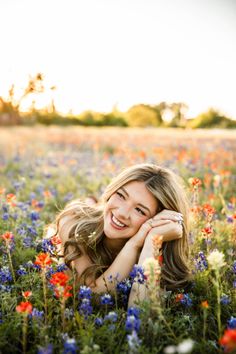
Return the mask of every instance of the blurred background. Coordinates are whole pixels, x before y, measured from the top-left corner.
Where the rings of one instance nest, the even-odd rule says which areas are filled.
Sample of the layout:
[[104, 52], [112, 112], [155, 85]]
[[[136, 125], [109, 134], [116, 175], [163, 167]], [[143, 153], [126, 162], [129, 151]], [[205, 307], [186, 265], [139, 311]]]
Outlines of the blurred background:
[[75, 124], [86, 126], [115, 126], [205, 128], [217, 127], [224, 128], [236, 127], [235, 85], [236, 79], [235, 65], [236, 61], [236, 2], [232, 0], [103, 0], [1, 0], [0, 5], [1, 20], [0, 25], [1, 41], [0, 76], [0, 125], [31, 124], [37, 123], [66, 125]]

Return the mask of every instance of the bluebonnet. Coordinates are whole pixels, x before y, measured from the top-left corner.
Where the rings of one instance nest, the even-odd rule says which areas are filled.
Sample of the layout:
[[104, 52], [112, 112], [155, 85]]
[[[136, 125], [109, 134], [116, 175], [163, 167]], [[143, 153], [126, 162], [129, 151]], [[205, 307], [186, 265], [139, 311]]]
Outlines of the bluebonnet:
[[103, 305], [113, 305], [113, 301], [111, 295], [109, 294], [105, 294], [101, 296], [100, 299], [100, 303]]
[[129, 316], [133, 316], [132, 315], [136, 317], [137, 318], [139, 318], [140, 312], [140, 308], [136, 307], [129, 307], [127, 311], [127, 315]]
[[43, 320], [44, 316], [44, 312], [43, 311], [39, 311], [38, 309], [34, 307], [31, 314], [30, 313], [29, 317], [32, 318]]
[[228, 322], [228, 328], [231, 329], [236, 329], [236, 317], [230, 316], [232, 317], [228, 320], [227, 324]]
[[117, 292], [125, 295], [128, 295], [130, 291], [132, 285], [131, 284], [130, 280], [128, 279], [122, 281], [117, 283], [116, 288]]
[[189, 294], [183, 294], [183, 298], [180, 299], [181, 304], [182, 304], [187, 307], [191, 307], [192, 305], [192, 299], [191, 299]]
[[104, 317], [104, 321], [106, 321], [113, 322], [113, 323], [117, 321], [118, 317], [117, 313], [113, 311], [111, 311]]
[[2, 312], [0, 310], [0, 324], [3, 323], [2, 316]]
[[234, 280], [233, 283], [233, 288], [236, 288], [236, 280]]
[[101, 327], [103, 324], [103, 319], [99, 317], [95, 318], [95, 321], [94, 322], [97, 327]]
[[232, 270], [235, 275], [236, 273], [236, 262], [235, 260], [232, 266]]
[[64, 343], [64, 347], [63, 354], [76, 354], [78, 349], [78, 347], [74, 338], [69, 338], [67, 339], [66, 339]]
[[91, 299], [91, 296], [92, 292], [90, 288], [86, 286], [80, 286], [79, 294], [78, 295], [79, 299]]
[[140, 324], [141, 322], [139, 318], [137, 318], [133, 315], [128, 315], [125, 324], [125, 328], [126, 330], [132, 332], [130, 331], [136, 330], [134, 331], [138, 332], [140, 328]]
[[83, 314], [86, 319], [90, 314], [91, 316], [92, 310], [92, 308], [90, 300], [91, 299], [83, 298], [79, 307], [79, 311], [82, 316]]
[[31, 237], [29, 236], [28, 236], [24, 238], [22, 242], [24, 247], [27, 248], [29, 248], [33, 246], [33, 241]]
[[0, 284], [0, 292], [11, 292], [12, 288], [12, 286], [8, 285], [4, 285]]
[[223, 295], [220, 300], [220, 303], [224, 305], [228, 305], [230, 303], [230, 299], [228, 295]]
[[72, 308], [68, 309], [70, 308], [66, 308], [65, 311], [65, 318], [68, 319], [72, 319], [74, 315], [74, 310]]
[[143, 267], [140, 266], [136, 264], [133, 267], [133, 268], [129, 275], [131, 279], [131, 281], [135, 281], [141, 284], [143, 284], [145, 279], [144, 272], [144, 271]]
[[5, 213], [7, 212], [3, 213], [2, 218], [4, 221], [8, 220], [9, 218], [9, 213]]
[[20, 264], [19, 270], [18, 268], [17, 273], [19, 276], [26, 275], [27, 273], [26, 269], [21, 265]]
[[54, 250], [54, 245], [52, 244], [50, 239], [43, 239], [41, 243], [41, 248], [43, 252], [48, 253], [52, 253]]
[[10, 267], [4, 266], [0, 269], [0, 282], [3, 283], [9, 282], [12, 281], [12, 275], [9, 268]]
[[48, 344], [47, 347], [41, 347], [38, 349], [38, 353], [36, 354], [53, 354], [53, 346], [52, 344]]
[[207, 269], [208, 268], [208, 264], [206, 258], [206, 256], [205, 256], [203, 251], [201, 251], [197, 254], [199, 255], [195, 258], [195, 264], [196, 270], [201, 272]]
[[3, 204], [2, 207], [3, 212], [7, 213], [9, 210], [9, 206], [5, 204]]
[[29, 216], [29, 218], [33, 221], [35, 221], [39, 219], [40, 217], [39, 213], [35, 211], [31, 211], [28, 216]]
[[72, 192], [70, 192], [66, 194], [63, 199], [65, 201], [63, 202], [68, 202], [68, 201], [73, 199], [74, 195]]
[[231, 216], [227, 216], [227, 222], [229, 223], [233, 223], [234, 221], [233, 217]]
[[141, 345], [141, 340], [139, 339], [136, 331], [133, 331], [131, 334], [127, 335], [127, 339], [129, 347], [129, 353], [132, 354], [137, 353], [139, 351], [140, 343]]
[[61, 263], [63, 264], [59, 264], [56, 268], [56, 272], [62, 272], [68, 269], [69, 268], [65, 265], [67, 264]]

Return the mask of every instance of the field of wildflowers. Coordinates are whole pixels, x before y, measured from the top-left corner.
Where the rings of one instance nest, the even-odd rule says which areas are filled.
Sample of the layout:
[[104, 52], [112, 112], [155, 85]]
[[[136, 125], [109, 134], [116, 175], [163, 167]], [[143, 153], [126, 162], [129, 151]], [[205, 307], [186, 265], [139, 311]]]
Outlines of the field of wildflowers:
[[[0, 353], [84, 353], [145, 353], [232, 353], [236, 351], [236, 195], [235, 191], [236, 159], [236, 140], [232, 131], [193, 131], [109, 128], [97, 129], [92, 128], [54, 127], [46, 128], [40, 127], [0, 128], [0, 343]], [[51, 254], [58, 240], [47, 241], [42, 239], [46, 225], [53, 221], [56, 213], [69, 201], [75, 198], [84, 198], [91, 194], [99, 198], [108, 182], [122, 168], [139, 162], [150, 162], [169, 167], [184, 178], [191, 206], [191, 231], [189, 236], [193, 282], [187, 291], [159, 293], [155, 271], [152, 277], [144, 277], [142, 268], [135, 266], [128, 279], [122, 282], [118, 279], [107, 279], [116, 283], [116, 294], [105, 293], [95, 297], [87, 286], [77, 289], [73, 280], [67, 277], [65, 264], [56, 265]], [[148, 282], [151, 300], [127, 309], [127, 298], [132, 282]]]

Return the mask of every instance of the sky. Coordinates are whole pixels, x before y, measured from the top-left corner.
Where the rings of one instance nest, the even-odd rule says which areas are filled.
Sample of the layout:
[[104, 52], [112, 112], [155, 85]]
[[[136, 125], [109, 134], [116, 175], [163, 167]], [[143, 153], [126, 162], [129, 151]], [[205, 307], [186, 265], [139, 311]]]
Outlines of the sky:
[[[63, 113], [71, 112], [76, 114], [88, 109], [103, 112], [111, 111], [115, 105], [121, 112], [138, 103], [157, 104], [162, 101], [170, 102], [185, 102], [189, 108], [187, 114], [191, 118], [213, 106], [229, 117], [236, 119], [236, 0], [230, 0], [13, 0], [0, 0], [0, 12], [1, 16], [0, 27], [1, 41], [0, 64], [0, 96], [6, 97], [9, 87], [14, 83], [19, 97], [29, 78], [39, 72], [44, 74], [45, 82], [45, 94], [24, 102], [23, 108], [30, 104], [32, 99], [36, 99], [36, 107], [47, 105], [53, 96], [58, 110]], [[50, 86], [57, 86], [55, 91], [50, 90]]]

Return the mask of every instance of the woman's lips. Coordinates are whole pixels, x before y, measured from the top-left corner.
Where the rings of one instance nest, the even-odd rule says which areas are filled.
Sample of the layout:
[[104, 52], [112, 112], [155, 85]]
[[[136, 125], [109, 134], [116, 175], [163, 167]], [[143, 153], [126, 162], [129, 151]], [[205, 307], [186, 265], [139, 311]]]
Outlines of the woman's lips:
[[113, 214], [111, 212], [111, 223], [112, 227], [113, 227], [118, 230], [122, 230], [126, 228], [128, 226], [126, 226], [123, 227], [119, 226], [113, 222], [112, 218]]

